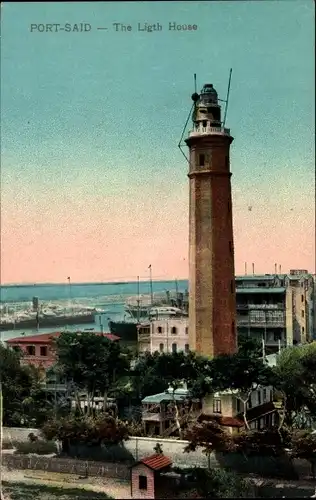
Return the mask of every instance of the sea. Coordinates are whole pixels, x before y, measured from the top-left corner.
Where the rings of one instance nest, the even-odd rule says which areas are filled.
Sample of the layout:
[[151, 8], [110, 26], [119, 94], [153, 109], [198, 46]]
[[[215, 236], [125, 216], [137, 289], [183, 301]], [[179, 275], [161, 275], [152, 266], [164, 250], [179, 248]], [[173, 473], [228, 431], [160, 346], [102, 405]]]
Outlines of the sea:
[[[97, 308], [99, 312], [95, 316], [95, 323], [68, 326], [66, 330], [91, 330], [100, 331], [102, 325], [104, 332], [109, 332], [108, 321], [120, 321], [128, 318], [125, 308], [126, 301], [132, 299], [136, 300], [139, 292], [140, 296], [150, 296], [151, 284], [148, 280], [138, 282], [87, 283], [41, 284], [17, 284], [0, 286], [0, 302], [1, 312], [8, 311], [22, 311], [31, 307], [33, 297], [37, 297], [40, 304], [49, 306], [53, 304], [63, 306], [72, 304], [77, 306]], [[180, 280], [160, 281], [152, 280], [153, 293], [161, 295], [168, 291], [172, 293], [176, 291], [185, 292], [188, 288], [188, 280]], [[5, 341], [22, 335], [26, 336], [56, 331], [62, 331], [66, 327], [38, 328], [40, 330], [18, 329], [18, 325], [14, 330], [0, 332], [1, 340]]]

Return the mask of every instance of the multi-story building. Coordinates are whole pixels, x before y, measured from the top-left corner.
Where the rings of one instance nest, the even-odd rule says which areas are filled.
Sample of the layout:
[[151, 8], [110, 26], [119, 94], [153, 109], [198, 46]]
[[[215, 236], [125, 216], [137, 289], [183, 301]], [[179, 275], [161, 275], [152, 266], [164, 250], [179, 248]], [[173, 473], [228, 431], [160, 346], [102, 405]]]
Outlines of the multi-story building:
[[[299, 343], [305, 343], [316, 339], [315, 288], [315, 281], [312, 275], [304, 270], [291, 270], [289, 274], [274, 274], [237, 276], [235, 280], [236, 292], [237, 327], [238, 335], [250, 336], [264, 342], [266, 353], [275, 352], [284, 347]], [[176, 352], [189, 350], [188, 329], [189, 323], [188, 318], [159, 319], [141, 325], [138, 333], [139, 352]]]
[[138, 332], [138, 349], [139, 353], [148, 351], [152, 353], [157, 352], [164, 353], [181, 352], [179, 351], [189, 352], [188, 318], [173, 318], [153, 320], [153, 321], [140, 325]]
[[[175, 420], [174, 401], [177, 403], [179, 419], [182, 425], [190, 420], [199, 421], [203, 421], [212, 419], [228, 431], [232, 433], [245, 429], [245, 422], [243, 416], [243, 404], [241, 400], [238, 396], [238, 392], [229, 390], [221, 393], [216, 393], [205, 398], [202, 402], [195, 400], [188, 402], [190, 399], [189, 391], [184, 388], [179, 388], [174, 391], [170, 388], [164, 393], [148, 396], [142, 400], [142, 418], [145, 434], [165, 436], [176, 434], [178, 430]], [[246, 417], [248, 425], [252, 429], [260, 429], [270, 427], [276, 424], [278, 420], [278, 413], [273, 401], [273, 387], [259, 387], [252, 392], [247, 404]]]
[[[52, 332], [50, 333], [40, 334], [32, 336], [23, 336], [7, 340], [6, 343], [9, 347], [15, 350], [21, 351], [23, 355], [21, 359], [21, 363], [34, 365], [45, 370], [54, 365], [56, 361], [56, 353], [54, 347], [54, 340], [60, 336], [61, 332]], [[102, 335], [113, 341], [119, 340], [119, 337], [111, 334], [105, 334], [96, 332], [97, 335]]]
[[314, 309], [315, 299], [314, 281], [312, 275], [305, 270], [291, 270], [289, 274], [244, 275], [236, 277], [237, 317], [238, 334], [246, 335], [260, 340], [264, 339], [264, 343], [268, 352], [273, 352], [280, 348], [299, 343], [305, 343], [314, 339], [315, 331], [315, 313]]

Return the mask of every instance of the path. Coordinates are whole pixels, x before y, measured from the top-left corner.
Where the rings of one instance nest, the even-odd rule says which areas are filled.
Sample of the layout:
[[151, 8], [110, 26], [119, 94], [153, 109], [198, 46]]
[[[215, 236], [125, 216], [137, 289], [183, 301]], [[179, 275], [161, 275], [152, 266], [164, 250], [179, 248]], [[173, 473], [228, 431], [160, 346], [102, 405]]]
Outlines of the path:
[[112, 478], [100, 478], [90, 477], [86, 479], [78, 479], [78, 476], [71, 474], [66, 474], [34, 470], [9, 470], [3, 467], [2, 476], [3, 481], [14, 482], [19, 482], [50, 485], [65, 488], [77, 488], [106, 493], [116, 499], [131, 499], [130, 490], [130, 482]]

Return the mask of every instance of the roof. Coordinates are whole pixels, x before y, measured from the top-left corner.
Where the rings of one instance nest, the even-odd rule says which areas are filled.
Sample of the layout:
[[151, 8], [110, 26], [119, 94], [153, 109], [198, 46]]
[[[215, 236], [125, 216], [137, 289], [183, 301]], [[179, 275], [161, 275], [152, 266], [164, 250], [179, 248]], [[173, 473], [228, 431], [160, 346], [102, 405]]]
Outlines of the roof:
[[152, 395], [145, 397], [142, 401], [142, 403], [160, 403], [164, 401], [182, 401], [189, 397], [189, 391], [181, 388], [182, 389], [176, 389], [173, 395], [173, 391], [168, 389], [167, 391], [158, 394]]
[[260, 294], [265, 293], [283, 293], [287, 290], [283, 287], [238, 287], [237, 285], [236, 289], [236, 293], [239, 294], [245, 293], [243, 294], [249, 293], [253, 294], [254, 293]]
[[235, 427], [239, 428], [244, 426], [244, 421], [237, 417], [232, 417], [226, 416], [228, 417], [221, 416], [214, 414], [201, 414], [198, 418], [199, 423], [200, 422], [207, 421], [214, 421], [218, 423], [219, 425], [227, 427]]
[[[23, 336], [10, 339], [5, 342], [8, 344], [19, 344], [42, 343], [50, 343], [52, 339], [57, 338], [61, 335], [62, 332], [49, 332], [51, 333], [40, 334], [32, 336]], [[96, 335], [102, 335], [112, 341], [120, 340], [120, 337], [109, 333], [105, 333], [95, 332]], [[82, 333], [81, 331], [76, 333]]]
[[154, 454], [152, 455], [147, 457], [140, 460], [131, 466], [131, 467], [135, 467], [137, 465], [142, 464], [153, 470], [157, 471], [163, 469], [172, 465], [172, 460], [168, 457], [162, 454]]
[[[248, 422], [255, 420], [260, 417], [270, 413], [272, 413], [277, 410], [276, 409], [273, 402], [271, 401], [272, 402], [267, 402], [261, 405], [253, 407], [254, 408], [248, 409], [247, 410], [246, 415]], [[242, 413], [241, 413], [236, 417], [242, 419], [243, 418]]]

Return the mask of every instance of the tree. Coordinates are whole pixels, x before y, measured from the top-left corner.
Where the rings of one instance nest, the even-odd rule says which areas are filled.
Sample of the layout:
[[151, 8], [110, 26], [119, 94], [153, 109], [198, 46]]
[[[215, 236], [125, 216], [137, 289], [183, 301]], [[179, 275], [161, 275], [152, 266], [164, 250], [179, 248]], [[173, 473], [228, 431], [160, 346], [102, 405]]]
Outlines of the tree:
[[193, 424], [185, 431], [184, 438], [190, 442], [185, 448], [184, 451], [189, 452], [195, 451], [197, 447], [201, 447], [204, 454], [205, 453], [208, 459], [208, 469], [210, 470], [211, 466], [210, 457], [213, 452], [223, 452], [232, 451], [233, 447], [233, 442], [231, 436], [226, 432], [214, 421], [210, 420], [209, 422], [205, 422]]
[[247, 419], [247, 404], [253, 392], [260, 386], [267, 386], [271, 384], [272, 380], [272, 370], [260, 359], [255, 356], [249, 356], [249, 351], [241, 350], [232, 355], [222, 355], [215, 358], [210, 362], [210, 371], [212, 374], [209, 378], [209, 388], [205, 388], [210, 394], [219, 391], [229, 390], [243, 403], [243, 418], [246, 428], [249, 429], [249, 425]]
[[105, 412], [108, 407], [108, 397], [111, 391], [114, 391], [120, 378], [128, 373], [130, 365], [128, 356], [123, 352], [119, 344], [108, 339], [102, 335], [98, 335], [90, 332], [64, 332], [56, 339], [55, 344], [59, 370], [62, 374], [72, 386], [77, 404], [77, 410], [82, 414], [79, 395], [80, 391], [85, 392], [87, 396], [87, 412], [89, 416], [92, 411], [95, 395], [98, 390], [103, 394], [104, 405], [103, 408]]
[[33, 366], [21, 365], [22, 353], [5, 347], [0, 342], [0, 378], [2, 379], [3, 401], [3, 424], [9, 426], [32, 425], [39, 425], [46, 419], [49, 412], [49, 407], [46, 401], [46, 395], [42, 388], [39, 370]]
[[253, 488], [250, 482], [244, 479], [234, 472], [226, 471], [222, 469], [215, 469], [207, 470], [199, 468], [195, 468], [191, 473], [193, 481], [197, 484], [197, 491], [201, 496], [203, 498], [238, 498], [253, 497]]
[[277, 365], [273, 368], [274, 378], [274, 386], [279, 391], [283, 406], [285, 423], [289, 426], [297, 426], [306, 425], [303, 418], [307, 409], [311, 416], [316, 416], [316, 344], [309, 344], [307, 345], [290, 347], [283, 349], [277, 359]]
[[102, 444], [108, 446], [119, 444], [128, 438], [129, 434], [127, 425], [110, 415], [102, 413], [95, 417], [87, 416], [79, 416], [71, 415], [57, 420], [53, 419], [45, 423], [42, 428], [42, 433], [46, 439], [51, 440], [55, 439], [62, 442], [62, 448], [64, 452], [68, 452], [70, 445], [85, 444], [92, 446], [99, 446]]
[[307, 460], [311, 466], [311, 472], [315, 482], [316, 462], [316, 433], [309, 431], [302, 431], [300, 430], [293, 433], [292, 438], [291, 454], [294, 457]]

